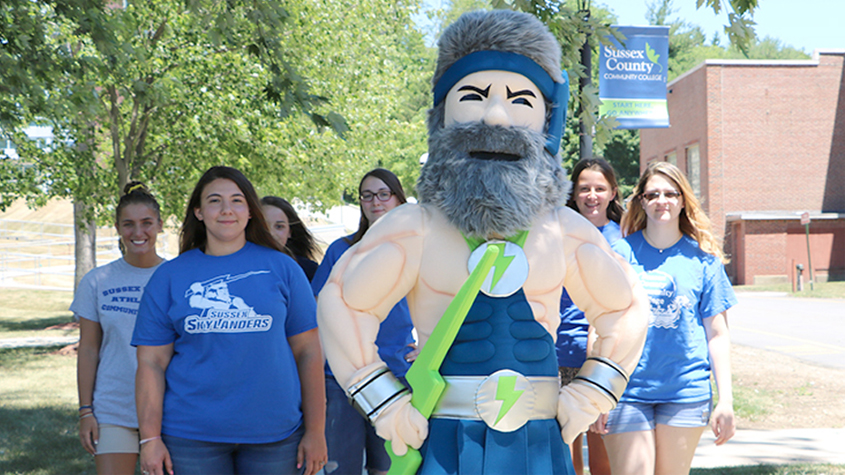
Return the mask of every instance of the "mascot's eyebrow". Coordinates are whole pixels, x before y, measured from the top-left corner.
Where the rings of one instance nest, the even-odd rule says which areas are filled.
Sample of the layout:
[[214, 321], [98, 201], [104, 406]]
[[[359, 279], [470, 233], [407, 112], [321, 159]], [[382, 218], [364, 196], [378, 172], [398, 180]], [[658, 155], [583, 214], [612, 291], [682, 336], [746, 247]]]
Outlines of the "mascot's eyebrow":
[[530, 89], [526, 89], [514, 92], [511, 92], [511, 91], [507, 85], [506, 87], [507, 99], [510, 99], [517, 96], [528, 95], [536, 98], [536, 96]]
[[488, 97], [491, 85], [489, 85], [483, 90], [477, 87], [470, 85], [464, 85], [457, 90], [460, 91], [471, 91], [476, 92], [486, 98]]

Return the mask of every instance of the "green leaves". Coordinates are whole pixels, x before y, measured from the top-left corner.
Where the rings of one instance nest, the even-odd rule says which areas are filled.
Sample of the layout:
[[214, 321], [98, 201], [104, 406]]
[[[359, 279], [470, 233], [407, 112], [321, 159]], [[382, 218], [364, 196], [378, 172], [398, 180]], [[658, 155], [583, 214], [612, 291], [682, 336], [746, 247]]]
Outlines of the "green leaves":
[[646, 41], [645, 46], [645, 48], [646, 54], [649, 60], [654, 63], [656, 64], [660, 61], [659, 60], [660, 55], [656, 54], [656, 52]]

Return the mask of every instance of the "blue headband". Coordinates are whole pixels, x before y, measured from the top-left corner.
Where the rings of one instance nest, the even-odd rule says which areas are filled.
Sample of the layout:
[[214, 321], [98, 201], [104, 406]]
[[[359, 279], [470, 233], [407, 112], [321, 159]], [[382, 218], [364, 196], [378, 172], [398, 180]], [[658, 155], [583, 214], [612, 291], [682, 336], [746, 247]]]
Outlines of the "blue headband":
[[545, 147], [550, 154], [555, 155], [559, 149], [563, 125], [565, 120], [569, 95], [568, 76], [564, 71], [562, 83], [555, 82], [544, 69], [528, 57], [515, 53], [491, 50], [485, 50], [472, 53], [460, 59], [447, 69], [434, 87], [434, 106], [443, 101], [450, 90], [460, 80], [470, 74], [482, 71], [500, 70], [520, 74], [531, 80], [544, 96], [552, 105], [548, 128], [548, 135]]

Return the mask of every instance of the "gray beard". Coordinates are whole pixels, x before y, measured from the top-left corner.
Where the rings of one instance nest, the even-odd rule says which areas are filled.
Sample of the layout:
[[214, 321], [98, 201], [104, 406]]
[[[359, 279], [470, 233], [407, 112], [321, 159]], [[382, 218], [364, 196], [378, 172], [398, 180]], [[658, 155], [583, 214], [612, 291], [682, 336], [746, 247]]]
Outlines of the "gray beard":
[[[543, 135], [523, 128], [490, 126], [480, 123], [470, 123], [441, 128], [431, 133], [429, 141], [429, 157], [421, 172], [416, 189], [422, 203], [429, 203], [440, 209], [452, 224], [467, 236], [486, 238], [507, 237], [529, 228], [537, 218], [562, 203], [568, 195], [570, 184], [557, 160], [545, 151]], [[513, 155], [520, 158], [513, 161], [473, 158], [471, 152], [484, 152]]]

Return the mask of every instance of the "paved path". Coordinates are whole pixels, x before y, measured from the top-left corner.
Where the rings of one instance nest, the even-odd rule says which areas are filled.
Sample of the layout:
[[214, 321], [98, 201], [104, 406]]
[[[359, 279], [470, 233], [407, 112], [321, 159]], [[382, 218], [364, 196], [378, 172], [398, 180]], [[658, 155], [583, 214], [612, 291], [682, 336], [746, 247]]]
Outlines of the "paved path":
[[774, 351], [827, 367], [845, 369], [845, 299], [823, 299], [787, 297], [783, 294], [746, 292], [737, 294], [740, 303], [728, 311], [728, 319], [733, 343]]
[[69, 336], [67, 337], [39, 337], [17, 338], [12, 338], [0, 339], [0, 348], [36, 347], [67, 345], [75, 343], [79, 340], [79, 336]]
[[707, 428], [699, 444], [692, 464], [693, 468], [709, 468], [766, 464], [818, 463], [845, 464], [845, 428], [837, 429], [798, 429], [776, 430], [738, 430], [736, 436], [722, 446], [715, 446], [713, 433]]

